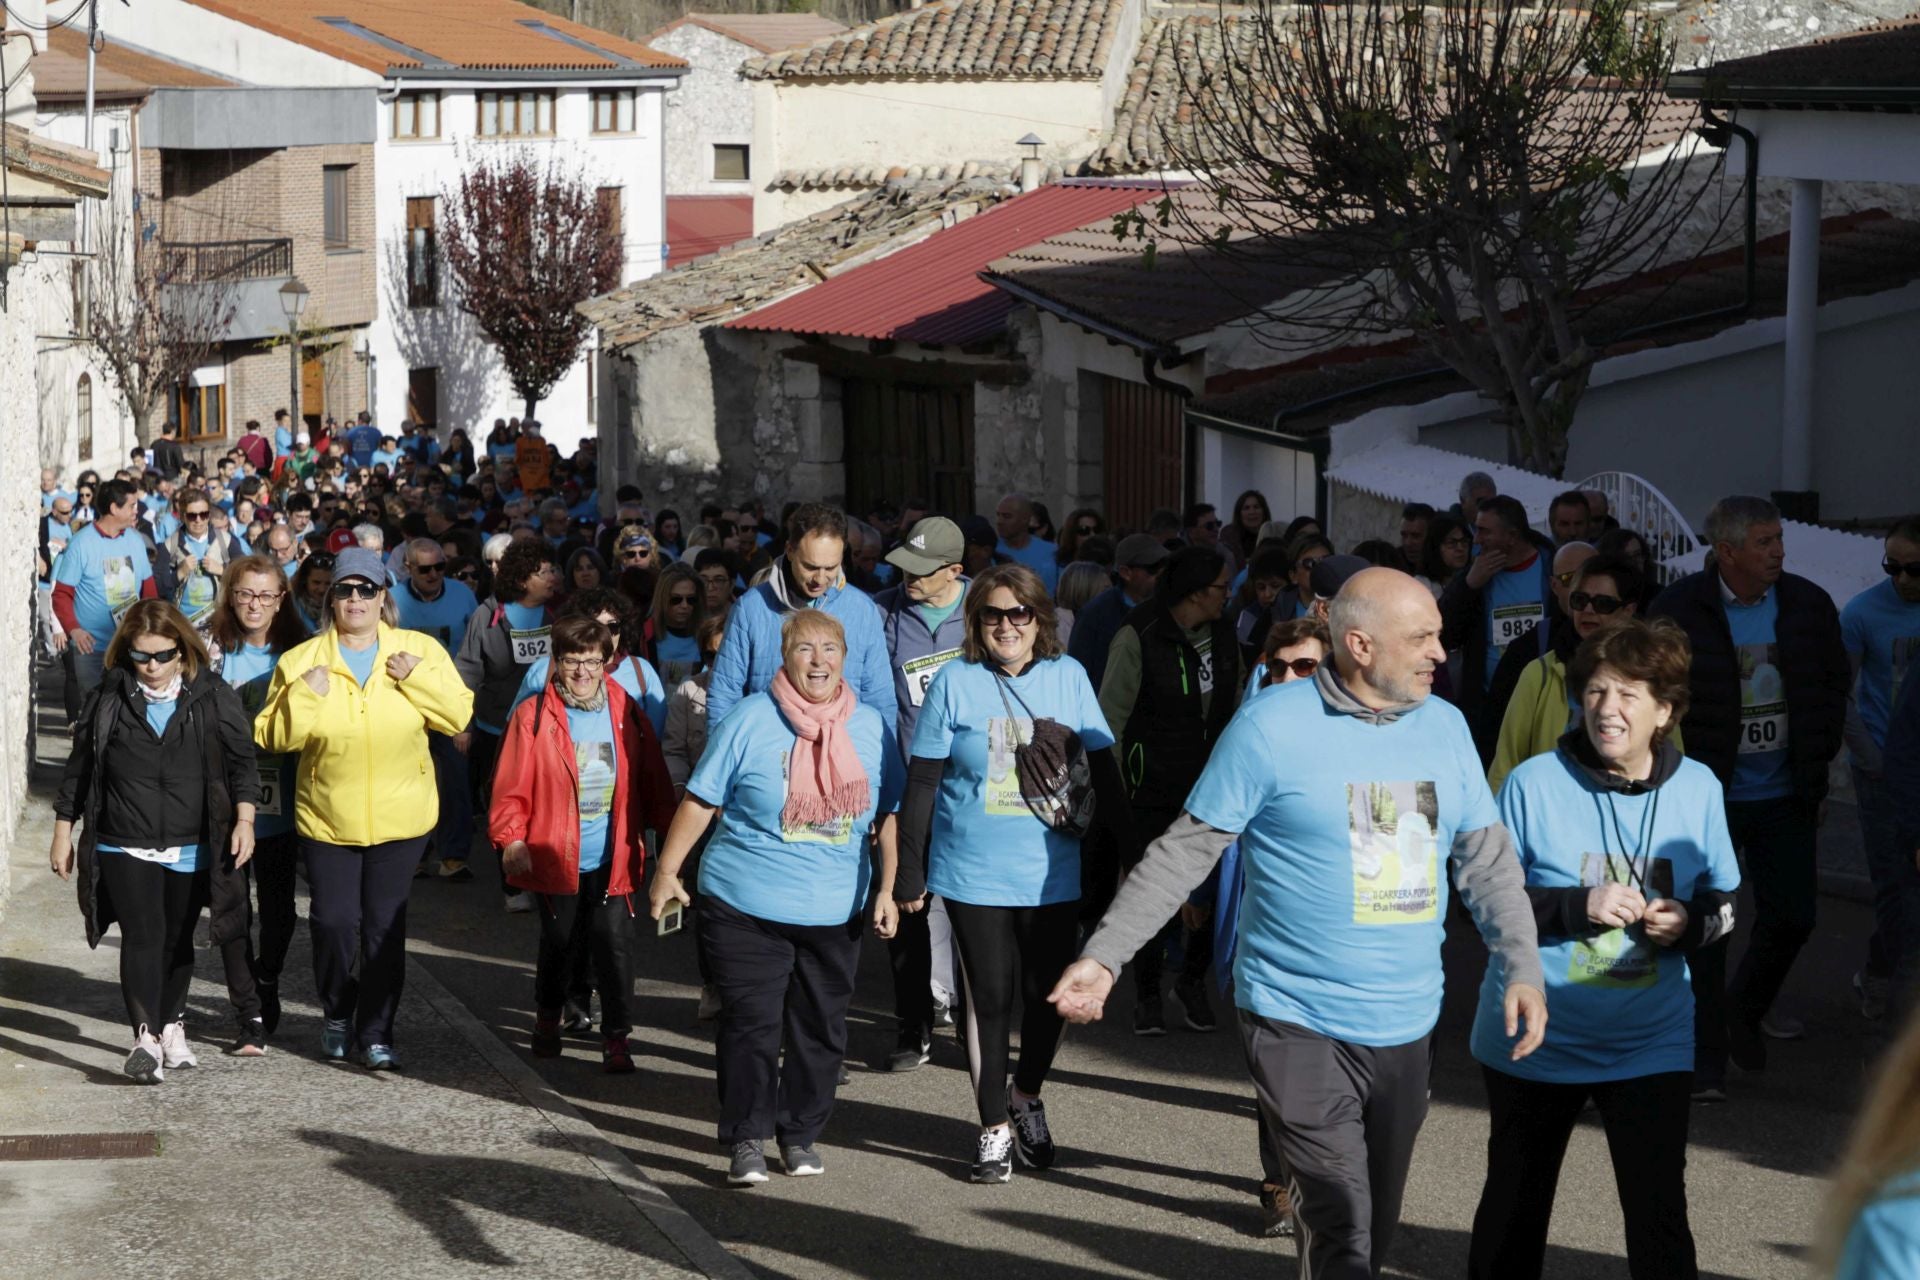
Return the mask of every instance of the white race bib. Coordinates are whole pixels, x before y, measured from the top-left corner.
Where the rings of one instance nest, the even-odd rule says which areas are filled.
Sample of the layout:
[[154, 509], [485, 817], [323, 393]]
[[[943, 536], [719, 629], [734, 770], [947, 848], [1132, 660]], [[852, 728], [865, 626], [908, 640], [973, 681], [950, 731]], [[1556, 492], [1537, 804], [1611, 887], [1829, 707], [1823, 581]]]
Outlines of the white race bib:
[[149, 848], [124, 848], [123, 852], [127, 855], [144, 861], [174, 866], [180, 862], [182, 855], [182, 847], [175, 846], [163, 849]]
[[1494, 648], [1502, 652], [1512, 643], [1522, 637], [1537, 624], [1542, 622], [1544, 615], [1540, 602], [1520, 602], [1496, 607], [1491, 613], [1492, 641]]
[[260, 793], [256, 805], [256, 815], [278, 816], [282, 814], [281, 769], [277, 759], [271, 763], [261, 762], [257, 765]]
[[1788, 745], [1788, 717], [1783, 678], [1777, 662], [1777, 647], [1772, 644], [1740, 645], [1739, 664], [1742, 703], [1738, 755], [1761, 754], [1784, 750]]
[[949, 662], [961, 656], [962, 650], [957, 647], [948, 650], [922, 656], [901, 664], [901, 670], [906, 682], [909, 702], [915, 707], [922, 706], [928, 690], [941, 668]]
[[1784, 708], [1767, 714], [1742, 715], [1738, 754], [1760, 754], [1784, 749], [1787, 744], [1787, 715]]
[[509, 635], [513, 660], [520, 665], [528, 665], [549, 655], [550, 628], [543, 627], [531, 630], [510, 630]]
[[1214, 684], [1214, 655], [1210, 643], [1198, 651], [1198, 684], [1202, 695], [1210, 694]]

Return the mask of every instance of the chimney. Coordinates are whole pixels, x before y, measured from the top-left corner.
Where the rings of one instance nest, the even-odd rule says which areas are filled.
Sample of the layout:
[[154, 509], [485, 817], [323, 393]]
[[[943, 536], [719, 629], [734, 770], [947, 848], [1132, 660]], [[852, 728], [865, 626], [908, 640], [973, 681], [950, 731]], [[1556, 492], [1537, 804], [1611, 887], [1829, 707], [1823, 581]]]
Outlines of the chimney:
[[1040, 187], [1044, 180], [1044, 167], [1039, 155], [1039, 148], [1044, 145], [1042, 139], [1030, 132], [1015, 144], [1028, 152], [1019, 160], [1019, 188], [1022, 193], [1030, 192]]

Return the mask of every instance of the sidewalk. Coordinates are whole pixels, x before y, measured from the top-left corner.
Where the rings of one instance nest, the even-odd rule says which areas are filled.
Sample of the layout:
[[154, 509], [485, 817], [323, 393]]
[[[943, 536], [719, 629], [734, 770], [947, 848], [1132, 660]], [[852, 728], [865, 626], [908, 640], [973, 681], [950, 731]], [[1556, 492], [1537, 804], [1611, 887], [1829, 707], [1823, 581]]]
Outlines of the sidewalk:
[[[298, 932], [284, 981], [285, 1016], [266, 1058], [225, 1057], [233, 1025], [215, 953], [201, 948], [187, 1018], [199, 1068], [171, 1071], [161, 1087], [134, 1086], [119, 1073], [129, 1043], [117, 983], [117, 934], [89, 952], [71, 887], [45, 869], [52, 819], [42, 791], [24, 821], [14, 852], [14, 891], [0, 935], [0, 1259], [6, 1276], [166, 1279], [177, 1276], [432, 1278], [489, 1275], [515, 1265], [538, 1275], [619, 1273], [637, 1277], [742, 1277], [740, 1266], [413, 961], [395, 1035], [406, 1072], [378, 1075], [316, 1058], [320, 1024], [304, 924]], [[114, 1135], [158, 1153], [117, 1159], [17, 1159], [4, 1138], [19, 1135]], [[45, 783], [67, 743], [56, 718], [43, 722], [35, 780]]]

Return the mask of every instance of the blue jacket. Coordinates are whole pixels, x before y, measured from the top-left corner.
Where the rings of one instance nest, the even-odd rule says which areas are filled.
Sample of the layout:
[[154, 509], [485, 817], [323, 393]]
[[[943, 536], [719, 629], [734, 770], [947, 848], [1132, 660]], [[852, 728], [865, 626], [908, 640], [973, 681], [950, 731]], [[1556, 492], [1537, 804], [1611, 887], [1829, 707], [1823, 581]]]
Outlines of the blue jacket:
[[1075, 617], [1068, 644], [1068, 654], [1084, 667], [1095, 690], [1101, 687], [1111, 642], [1128, 614], [1137, 606], [1126, 597], [1123, 587], [1114, 586], [1091, 600]]
[[[925, 621], [908, 600], [903, 587], [895, 587], [877, 594], [873, 599], [881, 614], [883, 635], [893, 679], [898, 721], [895, 734], [903, 761], [908, 759], [921, 702], [941, 664], [923, 663], [910, 674], [906, 665], [936, 654], [948, 653], [957, 658], [965, 635], [964, 605], [953, 612], [934, 633], [929, 630]], [[970, 579], [961, 578], [963, 594], [971, 585]]]
[[[736, 604], [730, 616], [721, 651], [715, 661], [707, 695], [708, 725], [717, 727], [736, 703], [746, 696], [766, 691], [782, 665], [780, 631], [784, 616], [798, 606], [789, 600], [784, 556], [775, 561], [770, 579], [746, 593]], [[847, 632], [847, 650], [842, 676], [861, 702], [875, 709], [890, 729], [896, 722], [897, 704], [878, 612], [872, 599], [842, 579], [812, 606], [838, 617]]]

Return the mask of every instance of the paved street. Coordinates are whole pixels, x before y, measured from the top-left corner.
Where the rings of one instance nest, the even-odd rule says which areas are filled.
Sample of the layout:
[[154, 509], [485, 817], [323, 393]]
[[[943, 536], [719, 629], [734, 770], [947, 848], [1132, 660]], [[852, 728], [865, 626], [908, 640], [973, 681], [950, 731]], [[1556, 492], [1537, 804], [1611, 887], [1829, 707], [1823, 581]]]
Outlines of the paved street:
[[[527, 1058], [534, 920], [502, 913], [490, 868], [472, 885], [419, 884], [414, 899], [415, 966], [398, 1037], [411, 1070], [389, 1078], [319, 1064], [303, 929], [290, 968], [290, 1015], [268, 1059], [243, 1063], [203, 1046], [202, 1066], [152, 1090], [122, 1085], [116, 1071], [124, 1047], [111, 941], [88, 953], [68, 887], [41, 869], [47, 818], [31, 813], [15, 857], [15, 894], [0, 941], [0, 1133], [154, 1132], [160, 1159], [0, 1165], [0, 1272], [40, 1277], [205, 1275], [197, 1243], [216, 1238], [231, 1275], [467, 1276], [516, 1266], [542, 1276], [607, 1270], [660, 1277], [735, 1270], [574, 1116], [585, 1119], [754, 1274], [792, 1278], [971, 1276], [982, 1270], [1046, 1278], [1290, 1275], [1292, 1244], [1256, 1239], [1254, 1123], [1234, 1040], [1226, 1032], [1141, 1041], [1129, 1034], [1124, 988], [1109, 1023], [1070, 1033], [1047, 1099], [1063, 1155], [1055, 1172], [985, 1189], [964, 1181], [972, 1134], [962, 1060], [950, 1036], [937, 1042], [934, 1065], [902, 1077], [871, 1070], [893, 1042], [884, 948], [866, 948], [852, 1036], [853, 1076], [821, 1145], [829, 1176], [732, 1192], [715, 1146], [710, 1027], [697, 1025], [691, 937], [642, 942], [637, 1077], [602, 1077], [594, 1043], [580, 1040], [557, 1062]], [[1864, 935], [1864, 908], [1829, 897], [1819, 933], [1785, 1000], [1810, 1025], [1807, 1043], [1779, 1047], [1765, 1080], [1735, 1078], [1732, 1104], [1696, 1111], [1690, 1183], [1703, 1275], [1789, 1278], [1813, 1229], [1823, 1168], [1833, 1159], [1859, 1092], [1864, 1025], [1843, 996]], [[1438, 1278], [1462, 1275], [1485, 1133], [1478, 1069], [1463, 1051], [1478, 945], [1470, 933], [1451, 949], [1451, 996], [1436, 1065], [1434, 1099], [1389, 1275]], [[1589, 1123], [1578, 1132], [1563, 1178], [1547, 1273], [1557, 1279], [1623, 1275], [1620, 1217], [1601, 1131]], [[203, 950], [191, 1007], [198, 1026], [224, 1031], [228, 1019], [216, 959]]]

